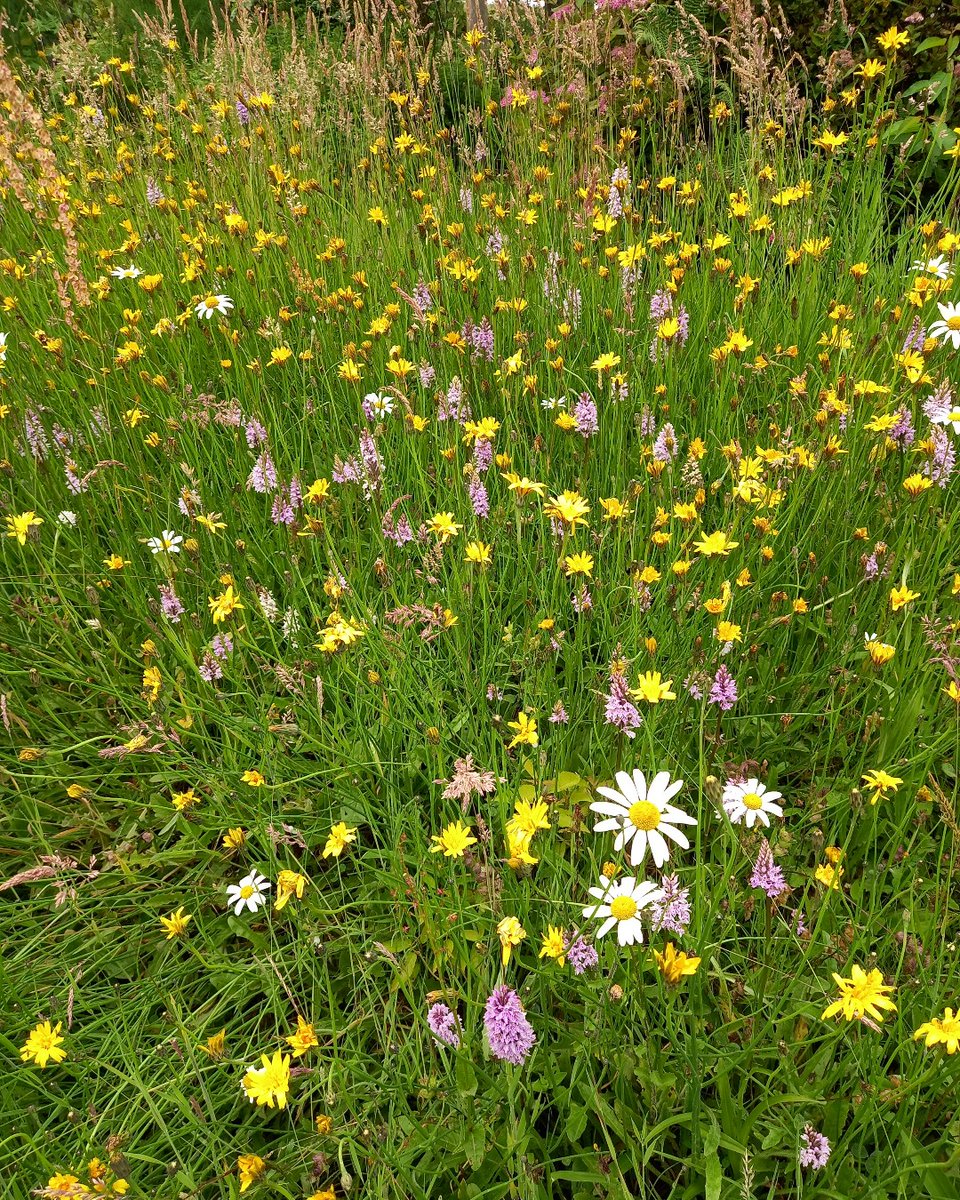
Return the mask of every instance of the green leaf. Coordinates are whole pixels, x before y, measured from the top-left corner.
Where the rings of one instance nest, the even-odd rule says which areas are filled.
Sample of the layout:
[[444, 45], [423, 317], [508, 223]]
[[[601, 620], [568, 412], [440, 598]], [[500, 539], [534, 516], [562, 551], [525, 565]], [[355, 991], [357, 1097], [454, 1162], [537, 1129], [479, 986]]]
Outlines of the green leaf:
[[706, 1158], [705, 1167], [705, 1200], [719, 1200], [721, 1192], [722, 1176], [722, 1170], [718, 1153], [716, 1151]]
[[575, 1104], [570, 1109], [566, 1124], [566, 1135], [570, 1142], [575, 1145], [580, 1141], [586, 1128], [588, 1116], [586, 1108]]
[[478, 1081], [471, 1060], [463, 1054], [457, 1057], [455, 1069], [455, 1079], [458, 1092], [464, 1096], [472, 1096], [476, 1094], [478, 1087]]

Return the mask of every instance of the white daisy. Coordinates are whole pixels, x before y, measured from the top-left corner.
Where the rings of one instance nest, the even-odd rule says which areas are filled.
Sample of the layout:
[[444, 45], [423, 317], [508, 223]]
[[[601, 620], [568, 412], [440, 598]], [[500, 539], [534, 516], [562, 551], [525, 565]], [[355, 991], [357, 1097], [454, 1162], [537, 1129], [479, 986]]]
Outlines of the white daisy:
[[6, 355], [8, 335], [6, 332], [0, 332], [0, 358]]
[[939, 279], [944, 280], [951, 278], [953, 274], [949, 261], [944, 255], [940, 255], [928, 260], [918, 259], [913, 262], [912, 270], [932, 275]]
[[671, 781], [668, 772], [661, 772], [653, 778], [648, 788], [644, 773], [635, 769], [632, 777], [622, 770], [615, 776], [621, 791], [599, 786], [597, 791], [609, 799], [592, 803], [589, 808], [607, 818], [594, 826], [594, 833], [618, 829], [614, 847], [618, 851], [632, 842], [629, 861], [634, 867], [642, 863], [648, 844], [656, 867], [661, 868], [669, 858], [669, 849], [665, 837], [674, 841], [684, 849], [689, 848], [689, 840], [675, 826], [679, 824], [696, 825], [697, 821], [669, 803], [683, 786], [683, 780]]
[[118, 267], [113, 269], [110, 273], [112, 277], [119, 279], [137, 278], [143, 274], [142, 270], [132, 264], [127, 267]]
[[775, 801], [782, 798], [782, 793], [769, 790], [755, 778], [751, 778], [742, 783], [727, 782], [722, 793], [723, 807], [733, 824], [745, 823], [751, 829], [757, 820], [770, 827], [769, 815], [782, 816], [783, 810]]
[[271, 887], [271, 883], [254, 869], [236, 885], [228, 885], [227, 890], [228, 904], [233, 906], [235, 915], [239, 916], [245, 908], [254, 914], [266, 901], [266, 892]]
[[601, 903], [582, 908], [584, 918], [599, 918], [602, 922], [595, 936], [599, 939], [616, 926], [618, 942], [622, 946], [644, 941], [641, 915], [644, 909], [664, 898], [663, 890], [648, 881], [638, 881], [632, 877], [625, 877], [612, 882], [601, 876], [600, 885], [587, 891]]
[[147, 539], [146, 543], [153, 554], [164, 552], [173, 554], [180, 553], [180, 546], [184, 540], [182, 536], [177, 534], [170, 530], [163, 530], [160, 536]]
[[386, 395], [382, 395], [377, 393], [370, 393], [365, 396], [365, 402], [370, 408], [376, 416], [386, 416], [391, 414], [394, 406], [392, 398]]
[[63, 510], [58, 513], [57, 518], [58, 523], [71, 526], [76, 526], [77, 522], [77, 515], [75, 512], [68, 510]]
[[937, 304], [942, 319], [933, 323], [927, 331], [929, 337], [940, 339], [945, 343], [952, 340], [954, 349], [960, 349], [960, 305], [947, 302], [947, 304]]
[[209, 294], [195, 305], [195, 312], [198, 318], [211, 319], [214, 313], [218, 312], [222, 315], [227, 315], [234, 306], [233, 300], [225, 294]]
[[565, 408], [567, 403], [567, 398], [563, 396], [561, 397], [551, 397], [545, 400], [541, 401], [541, 407], [545, 410], [550, 411], [554, 411]]
[[935, 423], [945, 426], [950, 425], [955, 434], [960, 434], [960, 404], [943, 404], [935, 414], [931, 415], [931, 420]]

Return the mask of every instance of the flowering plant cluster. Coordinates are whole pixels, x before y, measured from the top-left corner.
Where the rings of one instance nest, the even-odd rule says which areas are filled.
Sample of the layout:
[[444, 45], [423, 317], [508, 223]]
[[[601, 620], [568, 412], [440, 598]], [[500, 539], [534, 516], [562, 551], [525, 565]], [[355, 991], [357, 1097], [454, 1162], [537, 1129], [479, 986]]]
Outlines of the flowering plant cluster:
[[0, 57], [0, 771], [5, 806], [3, 1060], [1, 1175], [36, 1196], [570, 1196], [868, 1196], [948, 1193], [955, 1172], [960, 1048], [957, 882], [960, 619], [956, 450], [960, 429], [960, 133], [945, 120], [954, 55], [924, 93], [900, 94], [917, 21], [888, 28], [864, 56], [831, 57], [823, 97], [759, 88], [761, 17], [695, 131], [677, 74], [622, 35], [662, 6], [614, 3], [503, 15], [462, 35], [397, 37], [393, 18], [335, 44], [311, 23], [276, 62], [276, 32], [239, 13], [199, 63], [161, 18], [144, 18], [142, 57], [95, 59], [78, 32], [36, 72]]

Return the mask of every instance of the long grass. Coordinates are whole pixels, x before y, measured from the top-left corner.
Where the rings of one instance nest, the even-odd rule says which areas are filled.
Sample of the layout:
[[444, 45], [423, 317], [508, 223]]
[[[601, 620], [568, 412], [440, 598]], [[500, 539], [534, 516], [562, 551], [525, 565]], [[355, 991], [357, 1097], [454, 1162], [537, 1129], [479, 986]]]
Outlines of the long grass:
[[[957, 1001], [958, 582], [954, 429], [929, 398], [950, 396], [953, 342], [927, 334], [954, 293], [955, 136], [899, 96], [896, 54], [873, 80], [849, 71], [826, 101], [746, 119], [736, 86], [688, 107], [656, 63], [574, 73], [585, 44], [618, 46], [620, 17], [600, 12], [571, 25], [504, 18], [482, 41], [300, 37], [282, 57], [253, 24], [224, 30], [197, 62], [157, 23], [136, 60], [101, 61], [66, 39], [37, 75], [8, 79], [2, 129], [0, 491], [5, 520], [0, 630], [2, 964], [0, 1142], [5, 1196], [80, 1195], [99, 1187], [135, 1197], [236, 1197], [244, 1180], [237, 1156], [259, 1156], [250, 1195], [498, 1198], [956, 1197], [957, 1059], [913, 1033]], [[662, 870], [630, 863], [589, 809], [619, 770], [683, 779], [675, 804], [698, 821]], [[583, 912], [603, 870], [689, 888], [687, 932], [647, 929], [643, 945], [623, 946]], [[503, 982], [518, 993], [537, 1042], [521, 1067], [496, 1059], [483, 1032], [486, 998]], [[286, 1107], [251, 1106], [240, 1081], [296, 1032], [299, 1015], [318, 1043], [294, 1061]], [[880, 1022], [822, 1016], [855, 965], [880, 972], [897, 1007]], [[750, 778], [782, 793], [783, 818], [748, 829], [725, 814], [722, 787]], [[622, 729], [609, 722], [612, 675], [637, 688], [655, 671], [666, 695]], [[549, 925], [594, 944], [600, 961], [581, 975], [539, 951]], [[543, 799], [548, 820], [512, 867], [506, 830], [518, 802]], [[62, 1025], [64, 1062], [21, 1062], [29, 1031], [42, 1019]], [[255, 868], [273, 884], [259, 913], [230, 913], [225, 890]], [[493, 778], [486, 795], [442, 796], [466, 756]], [[764, 840], [785, 883], [772, 899], [750, 882]], [[457, 1014], [459, 1049], [433, 1038], [426, 1013], [438, 1001]], [[437, 835], [460, 819], [476, 840], [460, 858], [434, 853]], [[825, 1167], [799, 1165], [805, 1125], [831, 1142]], [[921, 154], [890, 149], [895, 117], [917, 120]], [[693, 970], [672, 987], [655, 960], [671, 941]], [[588, 502], [574, 526], [544, 511], [566, 490]], [[515, 916], [527, 934], [504, 963], [497, 926]], [[275, 909], [282, 870], [307, 877], [303, 895]], [[357, 832], [341, 854], [323, 853], [338, 822]], [[160, 921], [182, 907], [192, 920], [170, 939]], [[233, 307], [205, 319], [195, 306], [220, 293]], [[735, 679], [736, 702], [715, 703], [721, 670]], [[879, 794], [863, 777], [879, 769], [898, 781]], [[147, 543], [166, 530], [184, 541], [156, 554]]]

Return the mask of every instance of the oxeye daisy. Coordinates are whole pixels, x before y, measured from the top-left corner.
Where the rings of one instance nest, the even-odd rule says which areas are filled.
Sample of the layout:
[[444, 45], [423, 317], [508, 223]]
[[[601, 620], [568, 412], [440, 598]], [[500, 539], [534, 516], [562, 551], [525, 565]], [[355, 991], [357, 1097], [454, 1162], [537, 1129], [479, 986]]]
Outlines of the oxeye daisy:
[[182, 536], [170, 530], [163, 530], [160, 536], [147, 539], [146, 544], [154, 555], [164, 552], [172, 554], [180, 553], [180, 547], [184, 540]]
[[911, 270], [931, 275], [941, 280], [951, 279], [953, 273], [949, 262], [943, 254], [927, 260], [922, 259], [914, 260]]
[[127, 267], [118, 267], [113, 269], [110, 273], [112, 277], [119, 279], [137, 278], [143, 274], [142, 270], [132, 264]]
[[233, 300], [225, 294], [208, 294], [195, 305], [195, 312], [198, 318], [211, 319], [214, 313], [219, 313], [226, 316], [234, 306]]
[[929, 337], [941, 340], [944, 344], [948, 341], [952, 341], [954, 349], [960, 349], [960, 304], [949, 303], [937, 305], [942, 319], [933, 323], [927, 331]]
[[235, 915], [239, 916], [245, 909], [253, 913], [257, 912], [260, 907], [266, 903], [266, 893], [272, 885], [264, 876], [253, 870], [235, 885], [228, 885], [227, 890], [228, 903], [233, 907]]
[[616, 926], [618, 943], [622, 946], [643, 942], [643, 928], [641, 918], [643, 910], [663, 898], [663, 890], [648, 881], [639, 881], [632, 877], [625, 877], [612, 882], [602, 876], [598, 887], [589, 888], [589, 893], [600, 903], [582, 908], [583, 917], [600, 919], [601, 923], [596, 935], [599, 940]]
[[939, 403], [935, 398], [925, 409], [933, 423], [944, 426], [949, 425], [955, 434], [960, 434], [960, 404], [955, 404], [949, 399]]
[[769, 827], [769, 815], [782, 816], [783, 810], [775, 801], [782, 798], [782, 793], [769, 790], [755, 778], [750, 778], [743, 783], [727, 782], [723, 790], [722, 799], [723, 807], [732, 823], [737, 824], [744, 823], [749, 829], [758, 821]]
[[617, 851], [631, 844], [630, 862], [634, 867], [642, 863], [648, 846], [656, 866], [661, 868], [669, 857], [669, 849], [665, 838], [669, 838], [685, 849], [690, 848], [688, 839], [676, 825], [697, 825], [697, 821], [669, 803], [684, 785], [682, 780], [671, 781], [669, 772], [659, 772], [648, 785], [644, 773], [635, 769], [632, 776], [621, 770], [615, 777], [621, 791], [606, 787], [598, 787], [597, 791], [608, 799], [591, 803], [590, 808], [605, 818], [594, 827], [594, 833], [618, 829], [614, 847]]
[[368, 393], [364, 398], [364, 409], [368, 408], [373, 415], [378, 416], [387, 416], [392, 413], [394, 406], [393, 399], [388, 395], [376, 393]]

